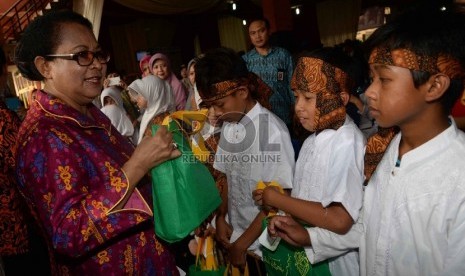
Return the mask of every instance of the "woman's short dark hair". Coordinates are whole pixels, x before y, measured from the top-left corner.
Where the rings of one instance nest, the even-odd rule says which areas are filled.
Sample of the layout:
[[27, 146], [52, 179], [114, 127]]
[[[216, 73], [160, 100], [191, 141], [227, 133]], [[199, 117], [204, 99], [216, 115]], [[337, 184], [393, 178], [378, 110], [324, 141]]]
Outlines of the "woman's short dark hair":
[[51, 11], [46, 13], [42, 16], [40, 16], [33, 20], [27, 27], [23, 33], [15, 49], [15, 55], [14, 60], [19, 70], [24, 77], [34, 81], [42, 81], [44, 78], [37, 69], [34, 63], [34, 59], [38, 56], [44, 56], [55, 53], [54, 52], [62, 42], [62, 35], [61, 28], [64, 23], [76, 23], [86, 27], [92, 32], [92, 26], [91, 22], [80, 14], [67, 10], [60, 11]]
[[222, 47], [206, 52], [204, 56], [197, 61], [195, 69], [196, 75], [195, 77], [197, 89], [203, 98], [209, 98], [214, 95], [209, 95], [212, 85], [223, 81], [243, 78], [247, 78], [248, 72], [245, 61], [232, 49]]
[[[422, 55], [433, 57], [444, 55], [459, 61], [464, 69], [465, 67], [465, 27], [465, 16], [456, 12], [450, 11], [441, 11], [438, 9], [419, 9], [407, 11], [381, 27], [374, 32], [364, 44], [367, 53], [378, 47], [385, 47], [389, 49], [394, 49], [405, 48]], [[463, 91], [463, 80], [459, 79], [451, 79], [451, 83], [448, 89], [441, 98], [441, 102], [445, 112], [449, 112], [455, 102]], [[413, 80], [416, 88], [427, 82], [431, 75], [430, 73], [411, 70]]]

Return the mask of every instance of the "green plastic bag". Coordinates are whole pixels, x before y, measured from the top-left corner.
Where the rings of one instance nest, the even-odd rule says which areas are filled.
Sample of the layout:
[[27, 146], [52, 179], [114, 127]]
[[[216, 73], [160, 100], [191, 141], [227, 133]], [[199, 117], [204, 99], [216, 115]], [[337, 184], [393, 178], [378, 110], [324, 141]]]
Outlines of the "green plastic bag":
[[[180, 157], [165, 162], [151, 169], [155, 228], [156, 235], [166, 241], [172, 243], [180, 240], [186, 237], [208, 217], [221, 203], [221, 199], [215, 181], [205, 165], [198, 161], [193, 154], [189, 144], [182, 134], [176, 121], [172, 120], [167, 127], [173, 133], [173, 138], [182, 154]], [[156, 133], [160, 126], [152, 125], [152, 133]]]
[[[331, 276], [328, 263], [327, 261], [323, 261], [314, 265], [310, 263], [303, 248], [294, 247], [283, 240], [282, 239], [274, 252], [262, 246], [263, 260], [265, 264], [267, 275], [270, 276], [293, 275], [298, 276]], [[264, 230], [268, 224], [268, 217], [262, 220], [262, 229]]]

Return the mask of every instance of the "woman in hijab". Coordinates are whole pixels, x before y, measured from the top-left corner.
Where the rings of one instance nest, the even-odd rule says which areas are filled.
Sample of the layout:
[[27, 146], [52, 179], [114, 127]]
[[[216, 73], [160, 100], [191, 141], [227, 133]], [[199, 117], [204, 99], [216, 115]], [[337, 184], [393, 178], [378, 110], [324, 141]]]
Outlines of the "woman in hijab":
[[151, 57], [149, 63], [150, 67], [149, 67], [152, 74], [159, 77], [159, 78], [168, 82], [172, 89], [172, 92], [174, 96], [176, 110], [181, 110], [185, 109], [186, 101], [186, 97], [187, 93], [182, 83], [181, 83], [173, 72], [168, 57], [160, 53], [157, 53]]
[[151, 74], [151, 72], [149, 62], [151, 57], [150, 55], [146, 55], [140, 60], [139, 65], [141, 72], [141, 74], [142, 78], [147, 76]]
[[145, 110], [141, 121], [139, 133], [138, 144], [144, 136], [152, 136], [151, 129], [151, 124], [161, 124], [163, 118], [171, 112], [175, 111], [175, 104], [173, 94], [168, 83], [156, 76], [150, 75], [141, 79], [137, 79], [128, 86], [132, 99], [137, 103], [138, 107]]
[[102, 106], [101, 110], [110, 120], [112, 124], [123, 136], [127, 137], [131, 137], [134, 133], [134, 127], [130, 119], [127, 115], [124, 109], [122, 96], [118, 88], [111, 86], [104, 89], [100, 97]]

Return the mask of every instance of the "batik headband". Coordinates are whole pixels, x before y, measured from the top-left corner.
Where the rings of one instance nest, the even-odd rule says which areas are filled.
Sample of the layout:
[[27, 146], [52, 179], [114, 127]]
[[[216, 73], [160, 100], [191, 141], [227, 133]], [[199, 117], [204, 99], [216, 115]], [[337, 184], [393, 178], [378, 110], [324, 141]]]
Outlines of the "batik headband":
[[431, 74], [442, 73], [448, 76], [452, 79], [465, 79], [465, 71], [459, 61], [449, 56], [441, 55], [437, 57], [424, 55], [425, 54], [418, 54], [408, 49], [404, 48], [392, 50], [385, 47], [377, 47], [371, 53], [369, 59], [370, 64], [376, 63], [381, 64], [401, 67], [417, 71], [423, 71]]
[[340, 69], [320, 59], [308, 57], [302, 57], [298, 62], [293, 76], [291, 80], [291, 89], [295, 91], [298, 90], [311, 92], [316, 94], [315, 133], [327, 129], [337, 129], [344, 124], [346, 113], [345, 107], [339, 94], [344, 91], [350, 93], [349, 88], [352, 81], [346, 73]]
[[228, 81], [223, 81], [212, 85], [211, 88], [211, 94], [213, 94], [213, 96], [209, 98], [203, 98], [202, 101], [205, 102], [211, 102], [225, 97], [231, 94], [235, 91], [241, 86], [241, 82], [238, 80], [226, 80]]
[[[423, 71], [431, 74], [442, 73], [448, 76], [452, 79], [464, 79], [465, 74], [463, 68], [458, 61], [450, 57], [441, 55], [437, 58], [429, 56], [417, 54], [407, 49], [402, 49], [390, 50], [386, 48], [375, 48], [370, 55], [369, 62], [371, 64], [375, 63], [401, 67], [417, 71]], [[379, 128], [378, 132], [369, 138], [366, 145], [364, 170], [365, 176], [365, 184], [367, 184], [372, 175], [383, 156], [389, 144], [399, 130], [396, 126], [389, 128]]]
[[210, 93], [214, 95], [209, 98], [203, 98], [201, 102], [211, 102], [225, 97], [230, 95], [236, 91], [241, 86], [247, 86], [251, 95], [253, 99], [257, 100], [261, 105], [271, 110], [269, 100], [273, 92], [271, 88], [262, 80], [255, 74], [250, 71], [247, 76], [239, 79], [223, 81], [212, 85]]

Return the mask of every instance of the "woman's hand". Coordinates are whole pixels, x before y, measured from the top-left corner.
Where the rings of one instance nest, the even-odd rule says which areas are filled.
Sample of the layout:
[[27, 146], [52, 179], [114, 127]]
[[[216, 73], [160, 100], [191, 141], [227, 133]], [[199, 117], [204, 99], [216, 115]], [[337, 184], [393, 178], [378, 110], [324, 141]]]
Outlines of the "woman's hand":
[[176, 158], [182, 154], [175, 145], [172, 139], [172, 134], [163, 126], [161, 126], [155, 135], [150, 137], [144, 137], [136, 148], [130, 159], [126, 163], [123, 168], [132, 185], [134, 185], [152, 168], [170, 159]]
[[181, 155], [180, 151], [177, 148], [173, 140], [172, 134], [168, 131], [166, 127], [161, 126], [158, 130], [154, 136], [148, 136], [143, 138], [135, 150], [131, 158], [132, 159], [134, 158], [140, 165], [144, 167], [147, 171], [156, 166], [166, 161], [177, 157]]

